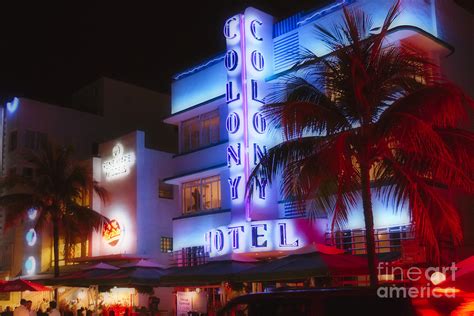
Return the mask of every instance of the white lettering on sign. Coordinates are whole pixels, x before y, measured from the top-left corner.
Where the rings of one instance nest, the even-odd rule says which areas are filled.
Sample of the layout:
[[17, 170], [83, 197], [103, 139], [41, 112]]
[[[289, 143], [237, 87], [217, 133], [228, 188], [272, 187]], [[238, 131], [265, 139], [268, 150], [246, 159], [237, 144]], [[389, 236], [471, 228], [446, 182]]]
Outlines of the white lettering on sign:
[[227, 49], [225, 57], [225, 66], [227, 71], [226, 98], [229, 113], [226, 122], [226, 128], [228, 132], [229, 142], [226, 153], [229, 170], [229, 184], [232, 203], [232, 213], [240, 218], [244, 217], [249, 222], [252, 217], [252, 211], [258, 212], [263, 208], [268, 207], [267, 190], [267, 179], [258, 179], [253, 188], [258, 192], [257, 201], [244, 202], [244, 194], [246, 183], [250, 173], [250, 168], [257, 164], [266, 154], [268, 141], [266, 133], [267, 129], [267, 123], [260, 111], [260, 106], [264, 104], [265, 88], [265, 77], [271, 74], [272, 54], [272, 38], [273, 20], [271, 16], [255, 9], [249, 7], [244, 13], [229, 18], [224, 25], [224, 35], [226, 39]]
[[135, 163], [135, 154], [132, 152], [124, 153], [123, 145], [117, 144], [113, 147], [112, 154], [112, 159], [104, 161], [102, 165], [105, 176], [107, 180], [114, 179], [123, 176], [127, 175], [130, 171], [130, 167]]
[[257, 252], [281, 250], [293, 250], [303, 246], [303, 240], [301, 236], [298, 236], [294, 223], [290, 220], [270, 220], [266, 221], [262, 221], [244, 222], [215, 228], [209, 231], [205, 234], [205, 241], [211, 257], [220, 256], [234, 252], [239, 253]]

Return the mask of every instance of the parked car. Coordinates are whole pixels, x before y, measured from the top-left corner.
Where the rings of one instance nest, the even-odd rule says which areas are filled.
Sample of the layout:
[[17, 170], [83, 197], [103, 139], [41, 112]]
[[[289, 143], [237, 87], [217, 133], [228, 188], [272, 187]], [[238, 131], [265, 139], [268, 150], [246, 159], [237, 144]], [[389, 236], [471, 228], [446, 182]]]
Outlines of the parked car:
[[235, 298], [228, 302], [218, 313], [219, 316], [263, 316], [268, 315], [277, 316], [281, 315], [300, 316], [320, 316], [359, 315], [406, 316], [417, 315], [410, 298], [379, 298], [375, 289], [367, 288], [351, 288], [317, 289], [306, 289], [278, 290], [272, 292], [256, 293], [244, 295]]

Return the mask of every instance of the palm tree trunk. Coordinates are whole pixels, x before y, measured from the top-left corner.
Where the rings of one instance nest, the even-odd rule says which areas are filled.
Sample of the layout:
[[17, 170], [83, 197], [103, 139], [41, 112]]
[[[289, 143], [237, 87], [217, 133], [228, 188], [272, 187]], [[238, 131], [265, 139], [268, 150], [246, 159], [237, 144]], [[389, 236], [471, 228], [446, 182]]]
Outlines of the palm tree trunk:
[[378, 285], [378, 277], [376, 267], [376, 251], [375, 246], [374, 225], [372, 205], [371, 197], [370, 178], [370, 170], [368, 165], [363, 161], [360, 166], [361, 170], [362, 197], [364, 218], [365, 222], [365, 232], [366, 246], [368, 265], [370, 281], [370, 286], [374, 287]]
[[[59, 272], [60, 274], [59, 267], [59, 219], [55, 217], [54, 219], [53, 217], [53, 244], [54, 264], [54, 276], [55, 278], [59, 277]], [[56, 303], [58, 299], [57, 295], [58, 297], [57, 289], [56, 289], [54, 294], [55, 298]]]

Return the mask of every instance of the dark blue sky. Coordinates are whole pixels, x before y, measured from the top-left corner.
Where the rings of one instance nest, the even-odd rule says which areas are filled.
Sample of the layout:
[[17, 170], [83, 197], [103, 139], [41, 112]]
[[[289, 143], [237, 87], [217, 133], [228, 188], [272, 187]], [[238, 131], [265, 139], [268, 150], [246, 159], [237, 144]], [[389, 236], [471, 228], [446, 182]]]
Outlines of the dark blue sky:
[[278, 18], [286, 17], [302, 10], [307, 10], [332, 1], [321, 0], [213, 1], [172, 1], [166, 4], [162, 1], [147, 1], [142, 5], [137, 2], [87, 1], [74, 2], [66, 1], [53, 6], [43, 1], [14, 1], [8, 4], [1, 2], [0, 37], [1, 42], [0, 59], [0, 97], [18, 95], [60, 104], [67, 104], [73, 91], [102, 75], [109, 76], [166, 92], [170, 91], [171, 75], [225, 49], [222, 26], [225, 19], [251, 5], [272, 14]]

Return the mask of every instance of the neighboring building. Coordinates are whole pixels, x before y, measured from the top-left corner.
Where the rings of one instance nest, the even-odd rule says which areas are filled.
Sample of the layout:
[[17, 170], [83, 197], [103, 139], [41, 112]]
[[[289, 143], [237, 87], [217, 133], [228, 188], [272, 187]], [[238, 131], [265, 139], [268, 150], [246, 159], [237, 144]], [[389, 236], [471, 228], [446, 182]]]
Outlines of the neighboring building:
[[[98, 144], [136, 130], [142, 130], [151, 137], [146, 139], [147, 147], [173, 152], [176, 143], [177, 133], [174, 128], [158, 122], [170, 112], [170, 101], [167, 95], [108, 78], [101, 78], [92, 84], [82, 89], [74, 95], [76, 109], [49, 104], [25, 98], [14, 98], [5, 104], [1, 110], [0, 144], [1, 152], [1, 158], [0, 165], [2, 174], [13, 173], [29, 176], [34, 176], [35, 172], [22, 158], [23, 150], [38, 150], [45, 141], [51, 141], [58, 144], [73, 146], [75, 158], [79, 160], [88, 159], [92, 156], [97, 156], [99, 152]], [[17, 275], [24, 269], [22, 261], [15, 254], [22, 253], [23, 241], [15, 237], [17, 230], [13, 228], [4, 234], [4, 213], [0, 210], [0, 247], [5, 250], [0, 253], [0, 277]], [[94, 97], [88, 98], [83, 97], [88, 93]], [[89, 255], [84, 250], [82, 255]]]
[[73, 107], [85, 111], [102, 116], [107, 119], [108, 129], [113, 132], [109, 135], [104, 135], [104, 139], [108, 139], [121, 136], [125, 133], [137, 130], [141, 130], [146, 132], [145, 144], [147, 148], [152, 148], [170, 152], [177, 152], [177, 129], [170, 125], [163, 123], [162, 120], [170, 114], [170, 96], [165, 94], [128, 83], [105, 77], [103, 77], [82, 88], [73, 94], [72, 101]]
[[[328, 54], [327, 46], [314, 37], [314, 24], [329, 26], [341, 21], [343, 4], [353, 8], [360, 8], [372, 16], [375, 25], [380, 25], [394, 1], [353, 0], [336, 2], [316, 10], [299, 13], [280, 21], [252, 7], [225, 20], [223, 31], [227, 46], [224, 52], [176, 75], [172, 84], [172, 115], [164, 120], [179, 127], [179, 154], [173, 158], [175, 175], [166, 179], [167, 183], [179, 186], [181, 216], [173, 219], [173, 240], [178, 262], [183, 265], [199, 264], [209, 260], [243, 260], [276, 257], [292, 253], [312, 243], [324, 243], [341, 248], [352, 254], [363, 254], [365, 250], [364, 223], [360, 204], [352, 211], [346, 227], [331, 232], [330, 219], [321, 218], [309, 223], [305, 209], [297, 209], [293, 204], [283, 201], [278, 191], [279, 183], [270, 187], [265, 179], [258, 179], [254, 185], [254, 198], [250, 201], [245, 200], [244, 193], [249, 172], [267, 150], [281, 140], [278, 135], [269, 133], [267, 123], [258, 111], [271, 88], [294, 64], [302, 47], [320, 56]], [[390, 32], [391, 43], [411, 45], [421, 49], [440, 66], [442, 73], [460, 86], [470, 95], [474, 97], [474, 79], [468, 69], [474, 69], [472, 41], [466, 41], [472, 30], [472, 16], [452, 1], [401, 0], [402, 10]], [[393, 204], [387, 206], [374, 199], [375, 233], [378, 253], [397, 254], [406, 262], [419, 262], [424, 260], [423, 251], [413, 235], [407, 209], [395, 213]]]
[[[147, 148], [145, 144], [145, 134], [139, 130], [99, 145], [99, 158], [92, 158], [94, 180], [108, 192], [108, 200], [104, 203], [95, 195], [93, 201], [93, 208], [110, 219], [111, 223], [106, 225], [90, 239], [90, 253], [83, 261], [92, 260], [96, 262], [104, 261], [112, 264], [132, 258], [139, 258], [150, 259], [166, 268], [169, 264], [170, 254], [173, 250], [172, 218], [178, 216], [180, 212], [176, 207], [178, 198], [177, 187], [162, 182], [163, 178], [172, 172], [171, 165], [172, 154]], [[171, 288], [155, 289], [155, 295], [161, 298], [160, 309], [171, 310], [173, 302]], [[147, 305], [143, 301], [140, 305]]]
[[175, 207], [178, 196], [177, 187], [163, 183], [162, 179], [170, 173], [172, 154], [146, 148], [144, 144], [145, 133], [136, 131], [99, 145], [99, 158], [93, 158], [93, 170], [94, 178], [108, 193], [108, 200], [104, 203], [95, 195], [93, 201], [93, 208], [109, 218], [117, 228], [115, 233], [110, 236], [103, 236], [111, 229], [106, 229], [93, 236], [91, 257], [130, 255], [143, 258], [151, 258], [165, 266], [169, 263], [169, 254], [173, 249], [171, 219], [181, 213]]

